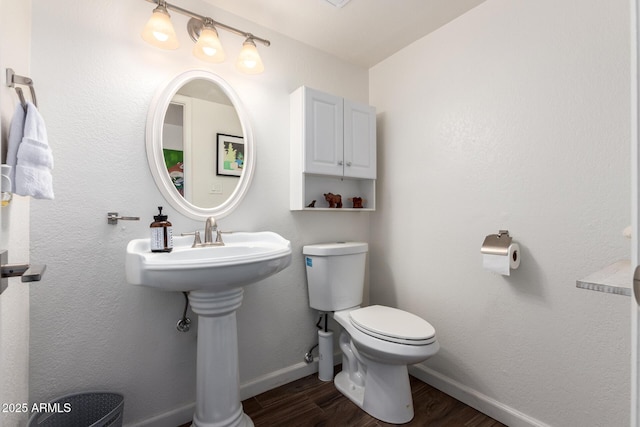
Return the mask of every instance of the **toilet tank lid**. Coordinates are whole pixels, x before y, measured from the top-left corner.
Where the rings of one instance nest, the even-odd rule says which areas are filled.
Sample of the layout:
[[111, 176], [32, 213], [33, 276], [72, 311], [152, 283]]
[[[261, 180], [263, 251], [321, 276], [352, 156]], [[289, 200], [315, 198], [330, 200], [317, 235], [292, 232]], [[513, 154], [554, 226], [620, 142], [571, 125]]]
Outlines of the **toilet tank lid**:
[[303, 246], [303, 254], [307, 255], [326, 256], [330, 256], [354, 254], [366, 252], [368, 251], [368, 244], [363, 242], [336, 242], [334, 243], [328, 243], [307, 245]]

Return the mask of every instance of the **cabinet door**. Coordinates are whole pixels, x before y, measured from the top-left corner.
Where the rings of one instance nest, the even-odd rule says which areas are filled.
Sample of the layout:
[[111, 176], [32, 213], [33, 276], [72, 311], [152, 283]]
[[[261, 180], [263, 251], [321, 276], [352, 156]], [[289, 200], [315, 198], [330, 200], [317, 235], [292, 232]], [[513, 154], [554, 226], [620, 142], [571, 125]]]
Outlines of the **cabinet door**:
[[304, 165], [303, 172], [307, 173], [342, 176], [343, 172], [343, 102], [342, 98], [314, 90], [309, 88], [305, 88], [304, 99], [304, 140], [303, 151]]
[[345, 99], [344, 104], [344, 177], [376, 179], [376, 119], [375, 108], [365, 104], [356, 103]]

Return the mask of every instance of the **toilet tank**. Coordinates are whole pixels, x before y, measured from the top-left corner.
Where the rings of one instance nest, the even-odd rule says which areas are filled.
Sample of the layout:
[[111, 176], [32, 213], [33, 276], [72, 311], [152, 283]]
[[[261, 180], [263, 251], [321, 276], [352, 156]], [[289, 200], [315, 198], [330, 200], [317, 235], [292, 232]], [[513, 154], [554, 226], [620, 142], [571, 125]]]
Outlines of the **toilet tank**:
[[315, 309], [322, 311], [336, 311], [358, 306], [362, 303], [363, 295], [365, 270], [366, 254], [368, 250], [368, 244], [360, 242], [339, 242], [307, 245], [302, 248], [306, 265], [307, 280], [310, 306]]

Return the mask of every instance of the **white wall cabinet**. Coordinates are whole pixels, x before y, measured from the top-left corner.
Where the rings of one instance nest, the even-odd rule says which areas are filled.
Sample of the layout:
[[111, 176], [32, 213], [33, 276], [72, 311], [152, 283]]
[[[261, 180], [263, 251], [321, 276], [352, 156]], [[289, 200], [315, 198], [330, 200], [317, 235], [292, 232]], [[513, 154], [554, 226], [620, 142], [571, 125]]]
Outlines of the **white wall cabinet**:
[[[375, 210], [376, 150], [376, 121], [375, 108], [368, 105], [355, 102], [303, 86], [290, 95], [291, 121], [291, 187], [290, 210], [319, 209], [329, 208], [324, 198], [324, 193], [341, 194], [343, 202], [343, 211], [356, 210]], [[363, 208], [352, 209], [353, 204], [349, 199], [360, 196], [365, 200]], [[306, 208], [313, 200], [317, 200], [314, 208]]]
[[376, 115], [375, 108], [368, 105], [354, 102], [345, 99], [343, 102], [344, 110], [344, 143], [343, 147], [344, 169], [344, 176], [348, 177], [370, 179], [376, 179]]

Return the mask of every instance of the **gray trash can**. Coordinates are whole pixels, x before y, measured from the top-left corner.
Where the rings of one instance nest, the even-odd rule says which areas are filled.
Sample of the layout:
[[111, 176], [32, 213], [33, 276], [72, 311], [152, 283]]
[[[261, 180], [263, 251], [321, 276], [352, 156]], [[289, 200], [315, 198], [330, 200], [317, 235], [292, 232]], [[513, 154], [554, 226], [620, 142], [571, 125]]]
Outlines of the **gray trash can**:
[[60, 397], [48, 403], [46, 408], [42, 408], [42, 412], [34, 412], [30, 419], [27, 427], [122, 427], [123, 417], [124, 398], [121, 394], [106, 392], [90, 392], [71, 394]]

